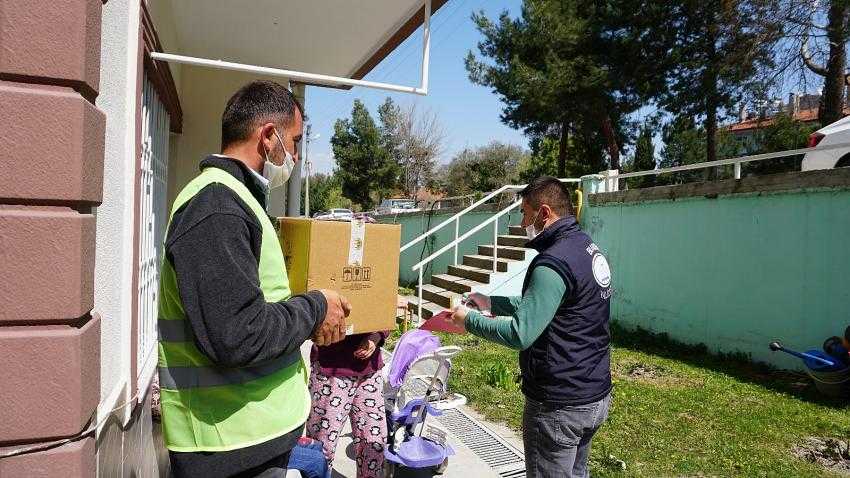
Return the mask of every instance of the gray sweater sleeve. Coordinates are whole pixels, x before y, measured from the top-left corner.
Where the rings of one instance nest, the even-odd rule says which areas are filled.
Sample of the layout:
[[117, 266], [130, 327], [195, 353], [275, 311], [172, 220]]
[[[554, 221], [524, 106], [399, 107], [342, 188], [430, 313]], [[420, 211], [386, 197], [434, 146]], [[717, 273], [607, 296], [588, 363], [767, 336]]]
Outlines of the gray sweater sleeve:
[[[313, 291], [276, 303], [266, 302], [259, 284], [258, 266], [260, 229], [258, 223], [254, 223], [239, 207], [210, 207], [210, 203], [222, 203], [208, 195], [233, 194], [214, 187], [212, 191], [203, 191], [201, 201], [195, 204], [196, 197], [188, 206], [183, 216], [188, 227], [178, 228], [178, 232], [166, 242], [166, 253], [174, 268], [181, 300], [195, 336], [195, 344], [211, 361], [222, 366], [235, 367], [260, 363], [284, 354], [296, 351], [313, 333], [325, 316], [327, 304], [323, 294]], [[225, 199], [232, 203], [233, 197]]]

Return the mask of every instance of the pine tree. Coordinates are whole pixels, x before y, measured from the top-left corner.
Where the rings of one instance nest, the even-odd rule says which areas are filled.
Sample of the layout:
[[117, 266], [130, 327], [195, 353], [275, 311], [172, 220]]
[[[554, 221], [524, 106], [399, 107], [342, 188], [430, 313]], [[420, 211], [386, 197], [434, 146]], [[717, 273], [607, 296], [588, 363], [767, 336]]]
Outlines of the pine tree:
[[[666, 17], [667, 23], [658, 27], [672, 33], [670, 67], [667, 72], [668, 88], [661, 98], [661, 106], [675, 117], [701, 118], [705, 137], [705, 161], [718, 160], [718, 125], [724, 114], [740, 101], [745, 94], [760, 87], [756, 79], [758, 71], [773, 66], [772, 50], [782, 31], [776, 0], [728, 0], [722, 1], [684, 0], [673, 3], [657, 0], [667, 5], [671, 12]], [[708, 169], [708, 177], [713, 177], [713, 169]]]
[[[640, 133], [636, 141], [634, 158], [632, 167], [634, 171], [643, 171], [656, 169], [655, 148], [653, 142], [654, 123], [648, 120], [641, 128]], [[649, 187], [655, 185], [656, 176], [652, 175], [635, 178], [633, 182], [635, 187]]]
[[397, 183], [399, 167], [382, 144], [380, 132], [369, 112], [360, 100], [355, 100], [350, 119], [340, 119], [335, 122], [331, 143], [336, 162], [335, 176], [339, 178], [344, 196], [365, 209], [370, 209], [378, 202], [391, 193]]
[[[532, 137], [555, 137], [558, 142], [557, 175], [566, 176], [570, 144], [576, 144], [608, 154], [610, 167], [618, 170], [620, 150], [628, 133], [627, 115], [634, 111], [664, 83], [659, 65], [635, 60], [663, 48], [663, 36], [655, 35], [650, 19], [634, 14], [641, 0], [524, 0], [520, 18], [512, 19], [504, 12], [497, 21], [492, 21], [481, 13], [472, 16], [484, 38], [479, 44], [480, 60], [470, 51], [465, 65], [473, 82], [491, 88], [501, 96], [504, 104], [502, 120], [511, 127], [522, 129]], [[667, 11], [665, 7], [649, 3], [645, 10], [660, 14]], [[594, 154], [574, 158], [578, 163], [599, 156]], [[663, 58], [663, 53], [653, 53], [652, 58]]]

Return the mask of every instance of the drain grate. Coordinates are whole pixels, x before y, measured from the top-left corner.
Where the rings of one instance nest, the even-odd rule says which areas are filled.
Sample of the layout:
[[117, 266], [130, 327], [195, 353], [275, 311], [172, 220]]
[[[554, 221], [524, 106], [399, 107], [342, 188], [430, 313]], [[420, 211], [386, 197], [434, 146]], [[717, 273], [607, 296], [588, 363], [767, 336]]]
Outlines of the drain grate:
[[526, 476], [526, 472], [524, 468], [524, 466], [522, 469], [518, 469], [514, 471], [508, 471], [501, 473], [500, 474], [501, 477], [506, 478], [525, 478]]
[[437, 418], [441, 425], [461, 441], [502, 477], [509, 478], [525, 478], [524, 454], [507, 443], [500, 437], [474, 419], [458, 409], [450, 409]]
[[[503, 478], [525, 478], [525, 471], [524, 454], [478, 421], [459, 409], [451, 409], [443, 412], [437, 419], [444, 428], [457, 438]], [[420, 379], [421, 388], [418, 386], [414, 387], [415, 393], [424, 394], [428, 384]]]

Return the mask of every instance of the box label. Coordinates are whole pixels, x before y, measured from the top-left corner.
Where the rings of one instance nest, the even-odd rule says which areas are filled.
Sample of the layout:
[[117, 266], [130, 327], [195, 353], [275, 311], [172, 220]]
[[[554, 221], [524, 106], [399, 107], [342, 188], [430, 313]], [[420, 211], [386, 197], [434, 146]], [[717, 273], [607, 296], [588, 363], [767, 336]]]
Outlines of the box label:
[[372, 288], [372, 268], [367, 266], [346, 266], [342, 268], [342, 285], [341, 290], [362, 290]]

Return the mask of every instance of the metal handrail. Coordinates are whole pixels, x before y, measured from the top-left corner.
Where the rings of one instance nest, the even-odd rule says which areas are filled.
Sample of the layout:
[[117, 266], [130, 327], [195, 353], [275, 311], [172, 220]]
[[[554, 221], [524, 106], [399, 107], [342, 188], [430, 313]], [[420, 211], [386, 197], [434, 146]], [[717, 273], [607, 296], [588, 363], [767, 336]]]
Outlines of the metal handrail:
[[521, 204], [521, 201], [516, 201], [509, 206], [480, 224], [465, 233], [452, 242], [444, 246], [421, 261], [410, 268], [414, 271], [419, 270], [424, 265], [441, 255], [453, 247], [457, 243], [465, 240], [488, 225], [514, 209]]
[[458, 237], [452, 242], [444, 246], [421, 261], [412, 267], [413, 272], [418, 270], [417, 305], [417, 316], [421, 319], [422, 315], [423, 293], [423, 285], [424, 281], [423, 274], [423, 266], [450, 249], [455, 247], [455, 257], [457, 253], [457, 244], [465, 240], [491, 223], [494, 223], [493, 262], [493, 272], [495, 273], [498, 269], [498, 222], [500, 218], [520, 205], [522, 201], [515, 201], [515, 202], [464, 234]]
[[506, 185], [492, 192], [444, 221], [401, 247], [400, 252], [403, 252], [417, 243], [420, 242], [441, 229], [450, 223], [488, 201], [494, 197], [508, 190], [515, 189], [521, 189], [526, 186]]
[[729, 165], [734, 165], [735, 179], [741, 179], [741, 164], [745, 163], [798, 155], [816, 151], [820, 152], [838, 149], [850, 148], [850, 143], [840, 143], [838, 144], [820, 147], [803, 148], [772, 153], [767, 153], [743, 156], [693, 164], [644, 171], [625, 173], [618, 173], [608, 177], [611, 179], [622, 179], [652, 175], [657, 175], [669, 173]]
[[[475, 202], [441, 223], [412, 240], [400, 248], [400, 252], [402, 253], [411, 247], [437, 232], [452, 222], [456, 222], [456, 232], [459, 226], [458, 222], [460, 217], [480, 206], [503, 192], [511, 190], [523, 190], [527, 185], [523, 184], [521, 185], [506, 185], [488, 194], [481, 199]], [[571, 183], [580, 183], [580, 179], [574, 178], [561, 179], [562, 182]], [[456, 240], [458, 236], [457, 231], [455, 236]]]
[[[491, 223], [494, 223], [493, 260], [493, 271], [496, 272], [498, 267], [498, 219], [514, 209], [522, 203], [517, 201], [464, 234], [460, 235], [459, 230], [460, 220], [462, 216], [507, 190], [523, 190], [527, 185], [522, 185], [506, 185], [492, 192], [406, 244], [400, 248], [400, 253], [427, 238], [451, 223], [455, 223], [455, 239], [412, 267], [413, 272], [418, 270], [418, 288], [417, 292], [418, 298], [418, 318], [422, 318], [423, 286], [423, 266], [450, 249], [454, 248], [454, 264], [458, 264], [458, 245], [465, 240]], [[574, 178], [562, 178], [560, 182], [571, 183], [580, 183], [580, 179]]]

